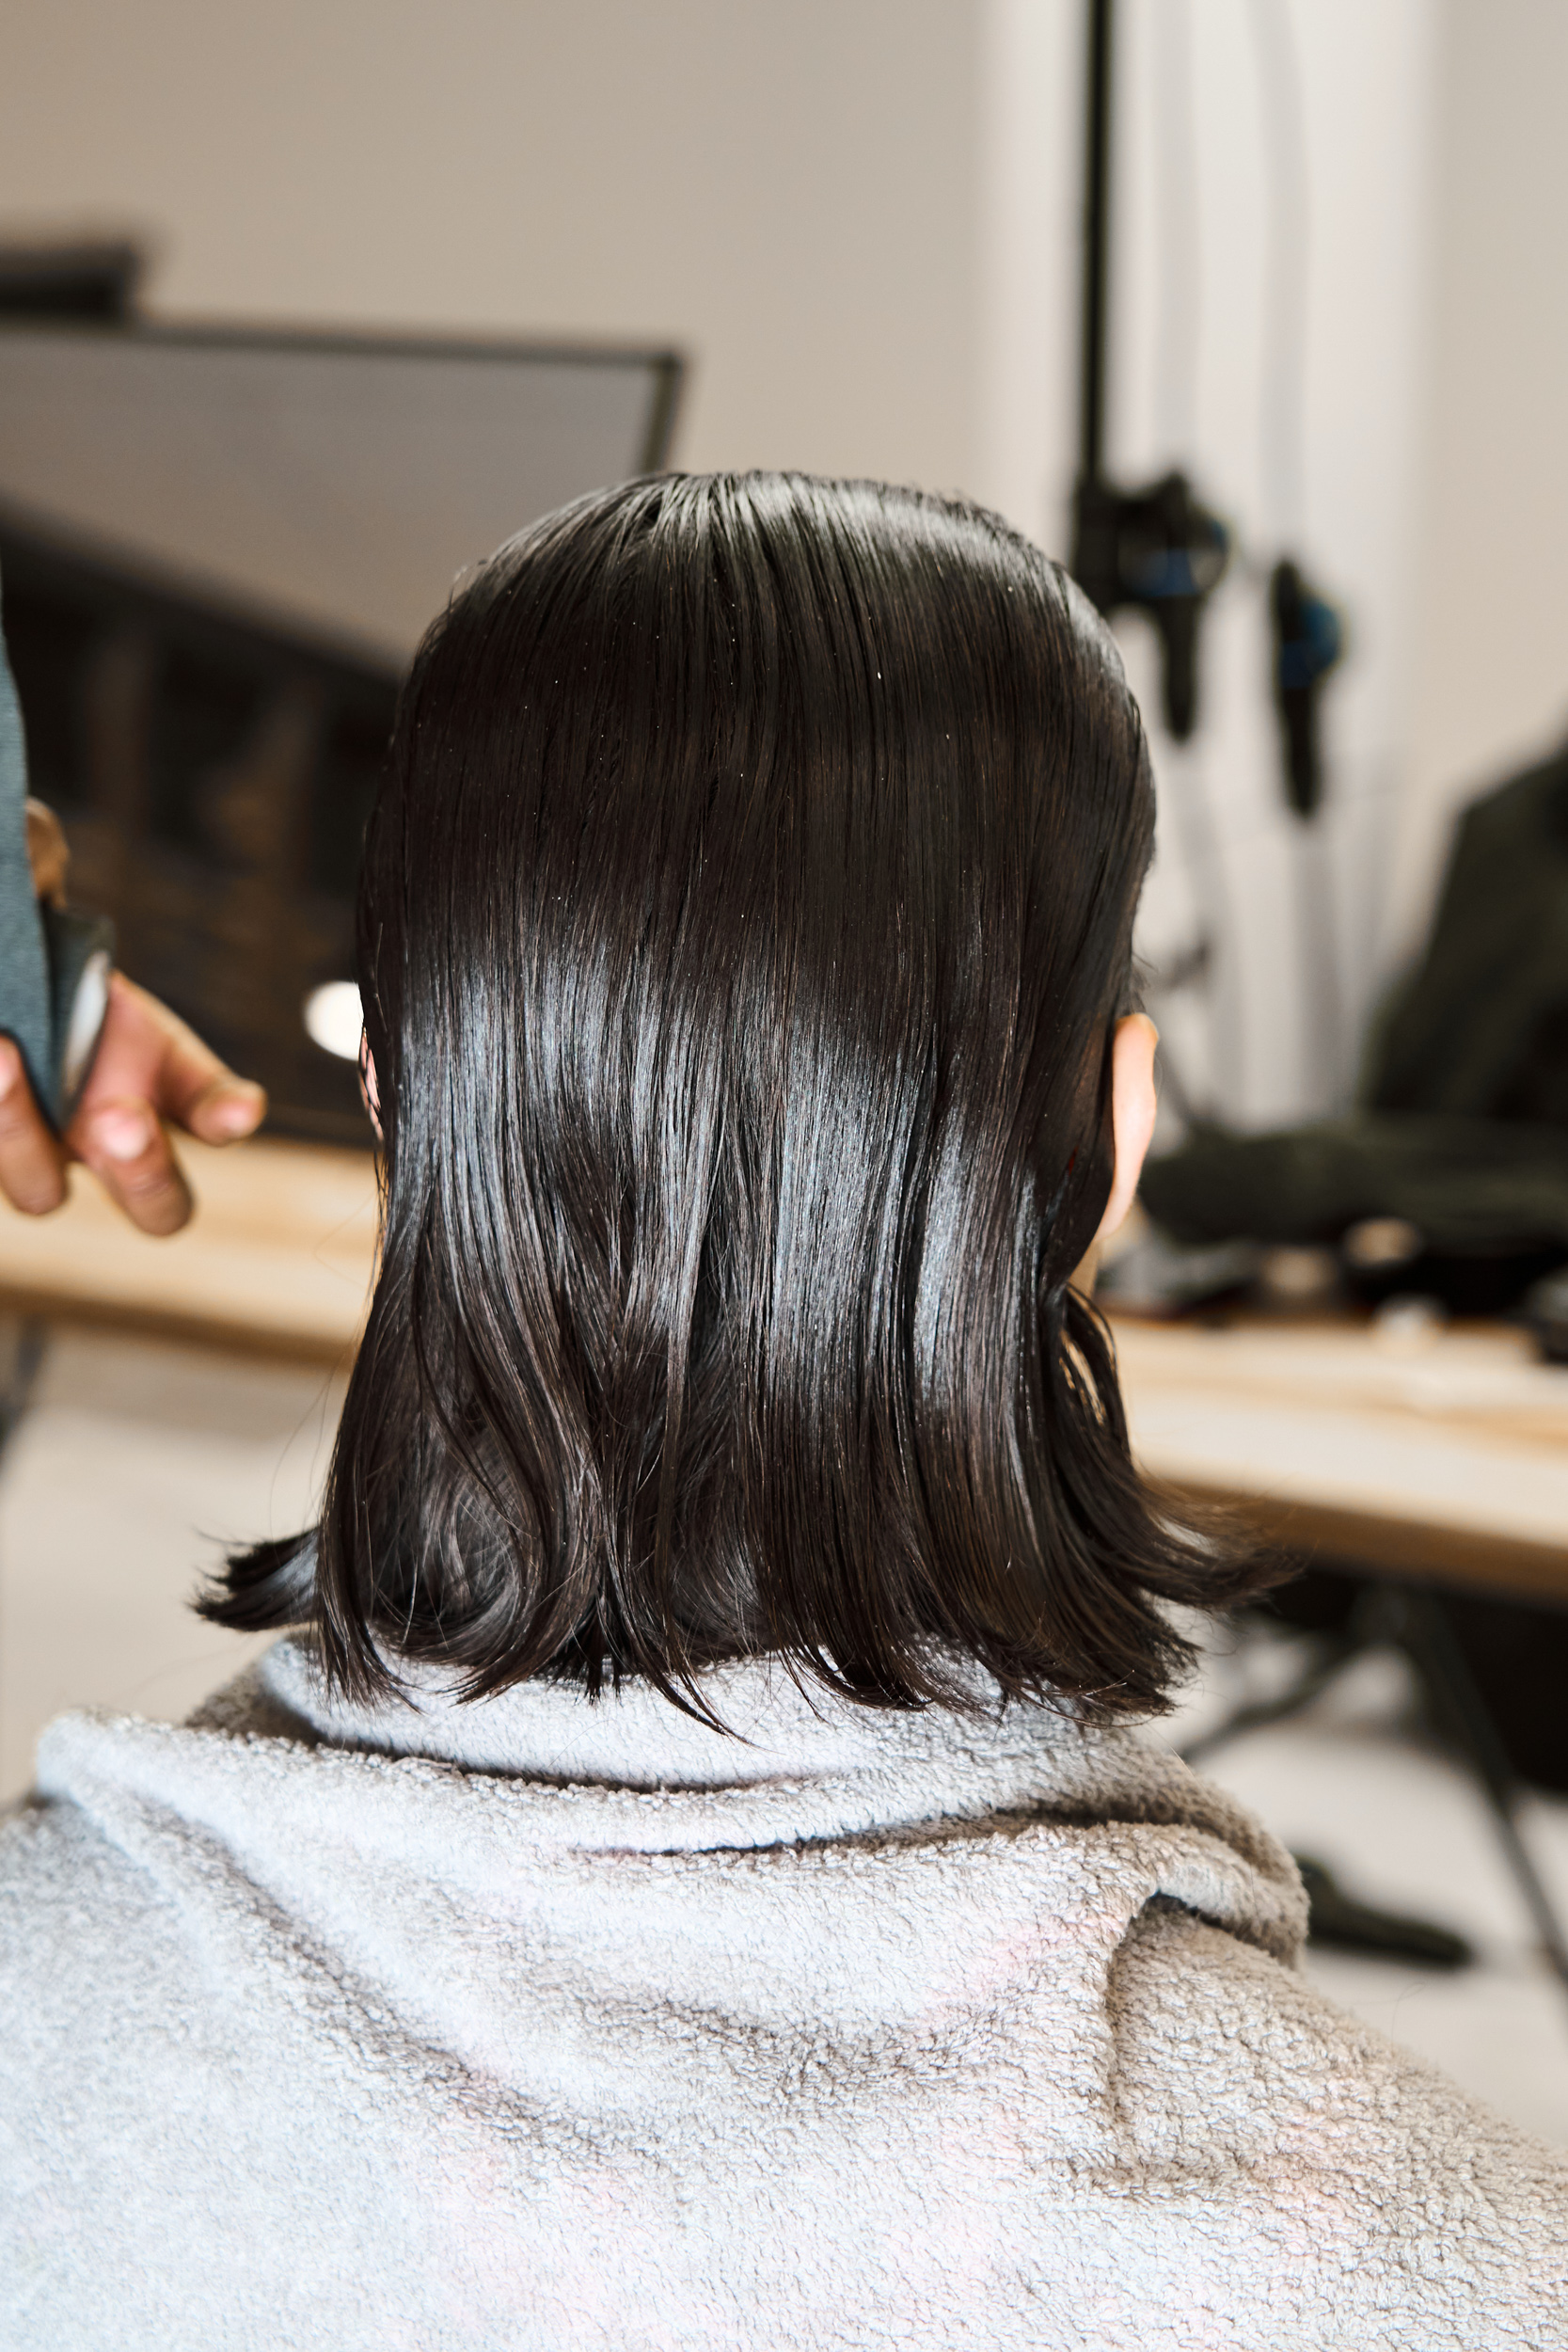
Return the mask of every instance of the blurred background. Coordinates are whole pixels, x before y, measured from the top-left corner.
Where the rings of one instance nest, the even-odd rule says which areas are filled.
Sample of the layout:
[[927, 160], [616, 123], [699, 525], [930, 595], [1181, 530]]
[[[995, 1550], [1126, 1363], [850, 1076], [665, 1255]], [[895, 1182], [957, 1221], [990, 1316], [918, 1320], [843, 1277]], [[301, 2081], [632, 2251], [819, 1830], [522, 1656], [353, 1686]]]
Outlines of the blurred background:
[[198, 1228], [166, 1247], [123, 1234], [87, 1188], [44, 1227], [0, 1219], [8, 1448], [0, 1468], [0, 1801], [24, 1788], [40, 1724], [65, 1704], [180, 1714], [247, 1654], [183, 1608], [219, 1545], [299, 1525], [320, 1478], [372, 1258], [374, 1179], [353, 1073], [352, 876], [401, 665], [459, 568], [562, 497], [648, 466], [781, 466], [911, 481], [985, 501], [1072, 567], [1113, 617], [1149, 723], [1163, 818], [1138, 945], [1165, 1044], [1160, 1168], [1109, 1286], [1139, 1450], [1153, 1473], [1243, 1510], [1303, 1575], [1217, 1645], [1167, 1737], [1257, 1805], [1319, 1872], [1311, 1966], [1337, 1994], [1533, 2127], [1568, 2139], [1568, 971], [1567, 176], [1568, 14], [1547, 0], [277, 0], [266, 11], [57, 0], [0, 22], [0, 579], [36, 785], [67, 821], [76, 898], [116, 918], [121, 959], [274, 1094], [269, 1136], [197, 1170]]

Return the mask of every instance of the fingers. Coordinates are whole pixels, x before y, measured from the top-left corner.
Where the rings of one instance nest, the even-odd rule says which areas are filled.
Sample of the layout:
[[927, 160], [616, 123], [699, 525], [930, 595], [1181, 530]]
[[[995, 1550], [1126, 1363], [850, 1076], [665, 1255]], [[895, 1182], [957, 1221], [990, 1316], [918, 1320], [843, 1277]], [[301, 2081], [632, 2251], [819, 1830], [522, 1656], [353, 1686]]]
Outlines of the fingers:
[[233, 1073], [188, 1026], [158, 1000], [117, 972], [111, 979], [109, 1013], [85, 1101], [139, 1099], [150, 1102], [157, 1114], [211, 1144], [223, 1144], [252, 1134], [266, 1113], [265, 1090]]
[[242, 1139], [256, 1132], [266, 1113], [267, 1098], [261, 1087], [226, 1071], [186, 1104], [182, 1122], [199, 1140], [215, 1145]]
[[145, 1017], [156, 1023], [163, 1034], [154, 1100], [160, 1112], [203, 1141], [216, 1145], [245, 1137], [254, 1132], [266, 1113], [266, 1093], [258, 1084], [239, 1077], [173, 1012], [126, 980], [118, 985], [135, 995]]
[[111, 977], [108, 1009], [90, 1074], [67, 1135], [68, 1149], [87, 1165], [129, 1219], [149, 1235], [166, 1235], [181, 1230], [192, 1214], [193, 1201], [163, 1122], [170, 1120], [209, 1144], [222, 1144], [252, 1133], [266, 1112], [263, 1090], [237, 1077], [167, 1007], [117, 972]]
[[[206, 1143], [222, 1144], [252, 1134], [266, 1112], [263, 1089], [236, 1076], [166, 1007], [117, 973], [111, 979], [109, 1010], [89, 1080], [69, 1131], [69, 1149], [90, 1168], [133, 1223], [151, 1236], [178, 1232], [192, 1216], [192, 1199], [162, 1122], [169, 1118]], [[65, 1152], [36, 1105], [15, 1041], [0, 1035], [0, 1191], [21, 1211], [39, 1215], [58, 1207], [65, 1197]]]
[[65, 901], [70, 853], [63, 829], [54, 812], [44, 803], [29, 797], [25, 803], [26, 844], [36, 898], [44, 903], [60, 907]]
[[143, 1100], [99, 1102], [72, 1126], [74, 1149], [134, 1224], [150, 1235], [164, 1236], [179, 1231], [192, 1216], [192, 1199], [166, 1136], [151, 1106]]
[[0, 1189], [17, 1209], [31, 1215], [43, 1215], [58, 1207], [65, 1197], [64, 1155], [34, 1099], [25, 1075], [20, 1050], [13, 1040], [0, 1036]]

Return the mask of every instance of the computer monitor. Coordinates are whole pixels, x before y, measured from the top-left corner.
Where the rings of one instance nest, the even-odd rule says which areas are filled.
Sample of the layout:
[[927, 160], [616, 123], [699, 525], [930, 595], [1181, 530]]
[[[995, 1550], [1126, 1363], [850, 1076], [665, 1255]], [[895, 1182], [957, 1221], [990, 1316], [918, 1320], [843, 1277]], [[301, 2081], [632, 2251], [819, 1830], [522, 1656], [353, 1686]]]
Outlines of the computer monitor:
[[352, 894], [364, 819], [378, 779], [402, 668], [456, 578], [512, 531], [582, 492], [666, 463], [682, 364], [673, 352], [26, 322], [0, 325], [0, 591], [37, 792], [58, 807], [73, 850], [72, 896], [116, 918], [122, 966], [170, 1002], [236, 1066], [269, 1087], [275, 1127], [347, 1142], [366, 1137], [353, 1067], [325, 1047], [332, 1026], [305, 1013], [352, 975]]

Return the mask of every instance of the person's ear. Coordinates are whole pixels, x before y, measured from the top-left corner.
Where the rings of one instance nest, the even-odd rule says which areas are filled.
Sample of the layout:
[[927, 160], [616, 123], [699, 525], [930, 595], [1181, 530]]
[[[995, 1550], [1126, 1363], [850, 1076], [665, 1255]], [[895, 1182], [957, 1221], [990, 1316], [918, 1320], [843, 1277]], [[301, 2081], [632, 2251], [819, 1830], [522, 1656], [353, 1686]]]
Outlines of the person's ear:
[[1158, 1114], [1153, 1063], [1159, 1034], [1148, 1016], [1134, 1012], [1117, 1023], [1112, 1050], [1112, 1104], [1115, 1165], [1111, 1192], [1096, 1237], [1097, 1248], [1118, 1230], [1132, 1205]]
[[361, 1091], [373, 1130], [378, 1142], [383, 1139], [377, 1076], [367, 1033], [362, 1028], [358, 1058], [358, 1065]]
[[1111, 1192], [1096, 1236], [1071, 1279], [1072, 1286], [1085, 1296], [1092, 1292], [1098, 1274], [1103, 1244], [1121, 1225], [1132, 1204], [1155, 1123], [1157, 1105], [1153, 1069], [1158, 1032], [1147, 1015], [1132, 1014], [1117, 1022], [1112, 1047], [1112, 1106], [1115, 1164]]

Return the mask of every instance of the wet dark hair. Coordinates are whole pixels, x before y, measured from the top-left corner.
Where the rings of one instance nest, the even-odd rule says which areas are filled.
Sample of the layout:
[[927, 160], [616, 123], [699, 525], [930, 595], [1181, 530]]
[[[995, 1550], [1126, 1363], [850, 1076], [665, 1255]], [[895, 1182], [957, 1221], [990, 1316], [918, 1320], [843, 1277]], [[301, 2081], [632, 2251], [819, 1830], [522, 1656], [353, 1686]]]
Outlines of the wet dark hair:
[[1133, 1471], [1105, 1327], [1069, 1281], [1094, 1237], [1111, 1186], [1110, 1041], [1130, 989], [1132, 920], [1153, 843], [1152, 779], [1139, 718], [1108, 632], [1056, 566], [990, 514], [906, 489], [760, 474], [649, 479], [582, 500], [511, 540], [476, 572], [425, 638], [407, 684], [360, 881], [357, 952], [384, 1133], [382, 1263], [315, 1534], [232, 1559], [204, 1610], [230, 1627], [314, 1624], [334, 1683], [358, 1698], [388, 1692], [401, 1659], [441, 1661], [473, 1698], [530, 1677], [645, 1677], [682, 1705], [708, 1664], [764, 1651], [872, 1704], [966, 1703], [978, 1664], [1009, 1694], [1071, 1695], [1091, 1714], [1154, 1709], [1184, 1650], [1161, 1600], [1217, 1605], [1240, 1595], [1249, 1575], [1154, 1502]]

